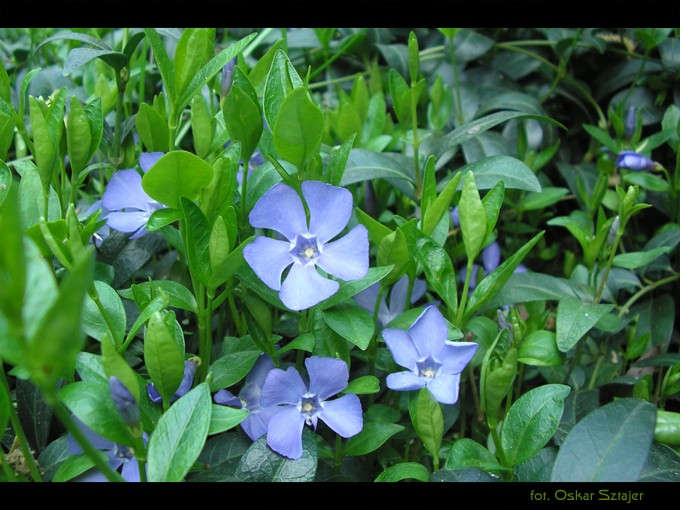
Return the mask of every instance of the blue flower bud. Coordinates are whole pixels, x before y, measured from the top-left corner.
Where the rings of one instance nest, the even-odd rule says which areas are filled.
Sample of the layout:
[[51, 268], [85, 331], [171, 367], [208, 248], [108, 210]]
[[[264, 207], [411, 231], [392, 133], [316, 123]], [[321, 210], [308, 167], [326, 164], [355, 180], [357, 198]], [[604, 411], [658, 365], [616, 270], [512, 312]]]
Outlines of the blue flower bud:
[[633, 106], [629, 108], [625, 121], [624, 126], [624, 134], [626, 138], [630, 139], [633, 135], [635, 131], [636, 125], [636, 108]]
[[114, 375], [109, 378], [109, 387], [111, 396], [115, 405], [123, 420], [129, 427], [134, 428], [138, 427], [140, 422], [140, 411], [137, 401], [125, 385]]
[[237, 61], [235, 56], [224, 66], [222, 70], [221, 81], [221, 92], [223, 98], [229, 93], [232, 85], [233, 74], [233, 70]]
[[616, 162], [617, 169], [618, 168], [638, 171], [647, 170], [652, 170], [657, 167], [655, 162], [641, 154], [631, 151], [623, 151], [619, 153]]

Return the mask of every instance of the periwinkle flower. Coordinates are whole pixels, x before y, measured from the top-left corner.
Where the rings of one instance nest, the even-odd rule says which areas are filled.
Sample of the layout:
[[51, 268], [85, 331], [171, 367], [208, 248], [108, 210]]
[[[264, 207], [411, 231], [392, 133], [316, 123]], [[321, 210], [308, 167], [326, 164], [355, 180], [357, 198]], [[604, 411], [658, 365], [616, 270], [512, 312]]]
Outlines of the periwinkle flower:
[[[115, 230], [123, 232], [132, 232], [130, 239], [141, 237], [147, 233], [145, 227], [153, 211], [167, 207], [152, 199], [142, 188], [142, 176], [134, 169], [124, 169], [114, 173], [107, 186], [102, 198], [102, 205], [109, 211], [106, 215], [107, 225]], [[139, 159], [140, 166], [144, 172], [148, 171], [164, 153], [160, 152], [142, 153]]]
[[[184, 365], [184, 371], [183, 378], [177, 390], [171, 398], [171, 403], [175, 401], [187, 393], [192, 388], [193, 380], [197, 367], [197, 363], [192, 360], [185, 360]], [[147, 394], [150, 400], [154, 403], [158, 403], [162, 402], [162, 397], [153, 383], [147, 383]]]
[[653, 170], [657, 167], [657, 163], [639, 153], [632, 151], [623, 151], [618, 154], [616, 162], [616, 168], [638, 171]]
[[247, 376], [243, 387], [237, 397], [225, 389], [219, 390], [212, 399], [219, 404], [248, 410], [249, 414], [241, 423], [242, 430], [254, 441], [266, 434], [268, 422], [273, 413], [278, 410], [274, 407], [262, 407], [260, 402], [261, 396], [261, 390], [268, 374], [274, 367], [273, 359], [262, 353]]
[[[335, 294], [339, 288], [339, 282], [323, 277], [316, 268], [343, 280], [355, 280], [364, 277], [368, 270], [368, 233], [364, 225], [357, 225], [344, 236], [330, 243], [347, 225], [353, 209], [353, 196], [348, 190], [317, 181], [304, 181], [302, 185], [302, 193], [309, 209], [309, 223], [308, 225], [302, 201], [294, 189], [283, 183], [278, 183], [266, 192], [255, 205], [249, 216], [250, 223], [253, 227], [271, 229], [281, 234], [287, 241], [260, 236], [244, 248], [244, 258], [259, 278], [269, 287], [279, 292], [279, 296], [286, 307], [297, 311], [307, 309]], [[283, 272], [289, 267], [289, 272], [281, 283]]]
[[233, 71], [237, 63], [237, 58], [233, 57], [227, 64], [223, 66], [221, 76], [221, 94], [224, 98], [229, 92], [231, 88], [233, 79]]
[[624, 136], [629, 139], [633, 136], [636, 128], [636, 115], [637, 111], [635, 106], [631, 106], [628, 110], [624, 124]]
[[407, 331], [389, 328], [383, 330], [383, 337], [396, 363], [408, 370], [388, 375], [386, 380], [388, 388], [397, 391], [413, 391], [426, 387], [437, 401], [444, 404], [455, 404], [458, 400], [460, 380], [460, 374], [476, 353], [478, 344], [470, 342], [453, 342], [448, 340], [447, 325], [441, 313], [433, 304], [424, 311]]
[[333, 400], [327, 400], [347, 387], [349, 376], [348, 366], [343, 360], [327, 357], [311, 356], [304, 361], [309, 377], [308, 385], [293, 366], [285, 371], [281, 369], [273, 369], [268, 374], [261, 392], [261, 403], [263, 407], [278, 406], [276, 412], [270, 417], [267, 432], [267, 443], [275, 452], [292, 459], [298, 459], [302, 454], [302, 433], [305, 423], [316, 428], [319, 418], [341, 437], [348, 438], [357, 434], [363, 429], [363, 420], [361, 404], [356, 394], [349, 393]]
[[[383, 293], [378, 311], [378, 321], [384, 327], [405, 311], [409, 281], [408, 275], [404, 275], [393, 286], [389, 294], [389, 302], [387, 299], [386, 292]], [[353, 297], [358, 304], [372, 315], [374, 311], [380, 288], [380, 283], [375, 283]], [[410, 304], [413, 304], [425, 294], [427, 287], [426, 283], [422, 280], [416, 278], [413, 283]]]
[[[97, 434], [84, 424], [76, 417], [72, 415], [73, 420], [94, 448], [103, 451], [108, 459], [108, 463], [111, 468], [120, 472], [123, 479], [129, 482], [140, 482], [140, 476], [138, 463], [135, 457], [133, 448], [116, 443]], [[108, 481], [105, 475], [95, 467], [88, 470], [74, 479], [75, 482], [104, 482]], [[70, 434], [67, 437], [67, 445], [70, 452], [75, 455], [84, 453], [81, 447]], [[145, 432], [142, 437], [145, 445], [148, 440], [148, 436]]]
[[122, 381], [115, 376], [111, 376], [108, 381], [110, 393], [115, 406], [123, 420], [130, 428], [137, 428], [140, 424], [140, 411], [139, 406], [135, 398]]

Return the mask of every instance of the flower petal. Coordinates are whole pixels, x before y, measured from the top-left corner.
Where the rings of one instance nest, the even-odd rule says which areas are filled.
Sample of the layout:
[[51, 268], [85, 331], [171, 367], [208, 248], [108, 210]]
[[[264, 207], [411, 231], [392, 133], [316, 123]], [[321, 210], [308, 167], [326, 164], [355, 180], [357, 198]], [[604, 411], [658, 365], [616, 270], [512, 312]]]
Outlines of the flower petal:
[[437, 376], [429, 381], [427, 385], [428, 389], [438, 402], [445, 404], [454, 404], [458, 401], [460, 378], [460, 374], [448, 374], [440, 372]]
[[294, 460], [300, 458], [302, 454], [302, 431], [305, 421], [304, 417], [295, 406], [286, 406], [277, 412], [270, 418], [267, 429], [267, 443], [275, 452]]
[[418, 390], [426, 385], [426, 380], [416, 375], [415, 373], [406, 371], [390, 374], [387, 376], [386, 381], [388, 388], [397, 391], [407, 391]]
[[362, 291], [353, 296], [354, 300], [364, 309], [372, 315], [373, 315], [380, 288], [380, 282], [373, 284]]
[[121, 474], [124, 479], [129, 482], [140, 482], [140, 477], [139, 466], [137, 460], [133, 458], [126, 461], [123, 465]]
[[145, 173], [166, 153], [162, 152], [151, 152], [149, 153], [141, 153], [139, 159], [139, 164], [144, 173]]
[[278, 291], [281, 287], [281, 278], [283, 271], [294, 261], [289, 254], [290, 248], [290, 243], [262, 236], [259, 236], [252, 242], [245, 246], [243, 253], [245, 259], [256, 274], [268, 287]]
[[[84, 434], [90, 444], [96, 449], [104, 451], [109, 451], [115, 449], [115, 443], [112, 441], [101, 436], [93, 431], [88, 427], [78, 418], [72, 414], [71, 417]], [[77, 454], [83, 453], [83, 450], [73, 437], [69, 434], [67, 437], [67, 443], [70, 453]]]
[[438, 354], [437, 358], [442, 364], [442, 371], [451, 374], [460, 374], [476, 353], [478, 348], [478, 344], [471, 342], [453, 342], [447, 341], [445, 345]]
[[355, 280], [363, 277], [368, 273], [369, 255], [369, 246], [367, 229], [362, 225], [357, 225], [347, 234], [338, 240], [323, 246], [323, 251], [315, 263], [328, 273], [337, 277], [343, 280]]
[[274, 406], [273, 407], [269, 407], [256, 412], [251, 412], [241, 424], [242, 428], [247, 435], [254, 441], [267, 433], [268, 425], [270, 418], [280, 410]]
[[420, 298], [424, 296], [427, 289], [427, 285], [425, 281], [417, 278], [414, 281], [412, 290], [411, 299], [411, 304], [413, 304], [419, 300]]
[[274, 364], [271, 358], [265, 354], [261, 354], [248, 374], [246, 378], [246, 383], [255, 385], [259, 387], [263, 385], [267, 375], [274, 367]]
[[197, 368], [197, 363], [187, 359], [184, 363], [184, 373], [183, 378], [179, 386], [174, 395], [178, 398], [184, 395], [192, 388], [194, 376]]
[[390, 298], [389, 307], [390, 313], [394, 315], [395, 317], [400, 314], [405, 310], [409, 281], [409, 277], [405, 274], [394, 284], [390, 293]]
[[150, 215], [148, 211], [132, 211], [128, 212], [110, 212], [107, 216], [107, 225], [112, 228], [121, 232], [135, 232], [146, 225]]
[[142, 178], [136, 170], [132, 169], [124, 169], [114, 173], [106, 187], [102, 199], [103, 206], [110, 210], [118, 210], [128, 208], [143, 210], [147, 210], [147, 204], [152, 200], [142, 188]]
[[443, 347], [448, 335], [448, 329], [445, 321], [441, 313], [436, 306], [430, 305], [418, 318], [409, 329], [408, 332], [421, 358], [429, 356], [436, 356]]
[[500, 247], [497, 242], [493, 242], [482, 251], [482, 264], [484, 268], [486, 275], [490, 273], [499, 266], [501, 255]]
[[282, 234], [290, 241], [294, 241], [297, 235], [308, 231], [304, 208], [301, 200], [297, 193], [290, 187], [282, 183], [277, 183], [264, 194], [255, 205], [249, 215], [250, 224], [254, 227], [272, 229]]
[[310, 379], [309, 392], [318, 396], [321, 400], [325, 400], [330, 397], [337, 394], [347, 387], [349, 378], [349, 370], [346, 362], [340, 359], [328, 357], [313, 356], [306, 359], [305, 363]]
[[80, 483], [87, 482], [92, 482], [96, 483], [103, 482], [108, 482], [108, 480], [104, 474], [96, 468], [91, 468], [86, 471], [80, 475], [72, 479], [71, 481]]
[[231, 407], [238, 408], [242, 408], [242, 406], [240, 398], [234, 395], [226, 389], [222, 389], [217, 392], [213, 397], [213, 401], [218, 404]]
[[353, 207], [353, 198], [351, 192], [343, 188], [318, 181], [304, 181], [301, 186], [303, 195], [310, 211], [310, 223], [309, 232], [316, 235], [321, 243], [325, 243], [340, 233], [348, 223]]
[[349, 438], [359, 433], [363, 427], [363, 420], [361, 404], [359, 398], [354, 394], [351, 393], [330, 401], [323, 402], [323, 409], [319, 414], [319, 418], [323, 421], [335, 432], [344, 438]]
[[301, 398], [308, 390], [306, 385], [297, 371], [294, 367], [289, 367], [286, 371], [279, 369], [274, 369], [269, 372], [262, 388], [260, 400], [260, 406], [265, 407], [286, 404], [295, 406], [299, 403]]
[[286, 307], [296, 311], [307, 309], [326, 299], [336, 293], [339, 287], [339, 283], [335, 281], [327, 279], [319, 274], [314, 265], [303, 266], [295, 262], [292, 266], [288, 275], [281, 286], [279, 296]]
[[382, 331], [383, 338], [389, 349], [395, 362], [403, 367], [413, 371], [417, 370], [416, 362], [421, 358], [410, 336], [406, 331], [398, 329], [387, 328]]

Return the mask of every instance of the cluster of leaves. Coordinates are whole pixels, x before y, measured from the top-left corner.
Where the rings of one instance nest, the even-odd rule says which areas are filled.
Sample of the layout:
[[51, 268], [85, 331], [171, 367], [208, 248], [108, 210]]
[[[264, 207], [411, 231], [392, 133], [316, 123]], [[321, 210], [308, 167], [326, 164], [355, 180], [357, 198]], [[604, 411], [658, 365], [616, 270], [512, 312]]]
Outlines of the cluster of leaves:
[[[677, 481], [680, 470], [680, 358], [676, 326], [680, 231], [680, 32], [669, 29], [323, 29], [79, 29], [1, 29], [0, 77], [0, 428], [3, 432], [0, 480], [72, 480], [96, 467], [114, 481], [120, 477], [81, 432], [80, 426], [134, 451], [142, 479], [157, 481], [400, 481]], [[298, 191], [304, 181], [319, 181], [351, 191], [355, 208], [348, 226], [364, 225], [370, 242], [370, 268], [363, 278], [340, 282], [338, 291], [309, 309], [293, 312], [245, 261], [243, 251], [259, 233], [248, 216], [264, 194], [280, 181]], [[339, 358], [349, 366], [350, 382], [343, 392], [361, 397], [363, 430], [345, 440], [324, 425], [302, 432], [302, 456], [293, 460], [270, 449], [264, 436], [252, 442], [238, 427], [250, 411], [215, 404], [210, 395], [227, 388], [236, 395], [263, 352], [278, 366], [302, 368], [308, 356]], [[386, 377], [401, 370], [381, 336], [384, 327], [406, 330], [434, 303], [448, 322], [448, 340], [478, 343], [477, 353], [462, 373], [457, 404], [440, 404], [428, 390], [401, 392], [387, 388]], [[95, 206], [118, 170], [136, 168], [145, 153], [164, 153], [140, 181], [153, 206], [142, 211], [145, 236], [107, 229], [107, 212]], [[110, 391], [111, 378], [122, 381], [140, 412], [132, 426]], [[409, 282], [403, 303], [389, 303], [397, 315], [380, 322], [381, 302], [404, 277]], [[188, 360], [198, 365], [191, 391], [180, 391]], [[476, 264], [492, 244], [500, 250], [502, 262]], [[374, 307], [360, 307], [359, 295], [377, 285]], [[424, 297], [410, 299], [417, 281], [425, 282]], [[621, 161], [620, 154], [629, 152], [645, 169]], [[152, 383], [163, 403], [153, 402], [145, 390]], [[70, 436], [82, 446], [76, 454], [69, 446]]]

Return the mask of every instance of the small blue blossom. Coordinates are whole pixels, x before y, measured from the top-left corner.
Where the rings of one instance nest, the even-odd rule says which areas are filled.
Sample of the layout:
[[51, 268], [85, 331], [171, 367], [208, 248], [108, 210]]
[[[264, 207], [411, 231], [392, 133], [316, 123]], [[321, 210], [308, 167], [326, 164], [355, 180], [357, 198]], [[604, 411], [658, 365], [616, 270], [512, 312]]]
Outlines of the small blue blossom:
[[140, 424], [140, 410], [137, 402], [135, 398], [122, 381], [114, 376], [109, 377], [109, 388], [112, 399], [116, 408], [126, 424], [132, 428], [137, 428]]
[[618, 154], [616, 162], [616, 168], [638, 171], [653, 170], [657, 167], [657, 163], [639, 153], [632, 151], [623, 151]]
[[[244, 258], [259, 278], [269, 287], [277, 291], [284, 305], [295, 311], [307, 309], [335, 294], [339, 288], [339, 283], [322, 276], [316, 268], [343, 280], [355, 280], [364, 277], [368, 270], [368, 233], [364, 225], [357, 225], [344, 236], [330, 243], [347, 225], [353, 210], [353, 196], [348, 190], [317, 181], [304, 181], [302, 185], [302, 193], [309, 209], [309, 226], [302, 201], [294, 189], [283, 183], [278, 183], [265, 193], [256, 204], [249, 215], [250, 224], [256, 228], [271, 229], [281, 234], [287, 241], [260, 236], [244, 248]], [[290, 266], [289, 273], [281, 282], [283, 273]]]
[[[378, 321], [383, 327], [388, 325], [394, 319], [405, 311], [409, 280], [408, 276], [406, 274], [394, 284], [389, 294], [389, 306], [386, 297], [386, 292], [383, 293], [378, 311]], [[354, 299], [360, 306], [373, 315], [380, 288], [380, 283], [376, 283], [355, 295]], [[424, 281], [416, 278], [414, 281], [410, 300], [410, 304], [413, 304], [425, 294], [427, 287]]]
[[278, 406], [276, 412], [270, 417], [267, 432], [267, 443], [275, 452], [292, 459], [298, 459], [302, 454], [302, 432], [305, 424], [316, 427], [319, 419], [326, 423], [331, 429], [343, 438], [349, 438], [359, 433], [363, 427], [363, 420], [361, 404], [356, 394], [349, 393], [333, 400], [327, 400], [345, 389], [348, 385], [349, 373], [347, 364], [342, 360], [334, 358], [313, 356], [305, 360], [305, 366], [309, 375], [309, 385], [305, 382], [294, 367], [290, 367], [285, 371], [281, 369], [272, 369], [267, 376], [261, 392], [261, 403], [263, 407]]
[[229, 92], [231, 88], [233, 79], [233, 71], [237, 63], [237, 58], [235, 57], [228, 62], [223, 66], [221, 76], [221, 94], [224, 98]]
[[[192, 360], [185, 360], [184, 365], [184, 375], [179, 387], [171, 398], [171, 403], [175, 401], [187, 393], [192, 388], [193, 380], [197, 367], [197, 363]], [[158, 403], [162, 402], [162, 397], [153, 383], [147, 383], [147, 394], [150, 400], [154, 403]]]
[[[147, 233], [145, 226], [153, 212], [166, 206], [152, 199], [142, 188], [142, 176], [134, 169], [124, 169], [114, 173], [107, 186], [102, 198], [102, 205], [108, 211], [105, 217], [109, 227], [122, 232], [132, 232], [130, 239], [141, 237]], [[139, 160], [140, 166], [144, 172], [148, 171], [164, 153], [160, 152], [142, 153]]]
[[395, 362], [408, 370], [388, 375], [386, 380], [388, 388], [397, 391], [413, 391], [426, 387], [437, 401], [444, 404], [455, 404], [458, 400], [460, 380], [460, 374], [476, 353], [478, 344], [470, 342], [453, 342], [448, 340], [448, 331], [446, 322], [436, 306], [429, 306], [407, 331], [388, 328], [383, 331], [383, 337]]
[[[133, 448], [116, 443], [101, 436], [93, 431], [79, 420], [75, 415], [72, 415], [72, 419], [84, 434], [87, 439], [94, 448], [103, 451], [107, 457], [109, 466], [114, 470], [119, 471], [123, 479], [129, 482], [140, 482], [140, 476], [138, 463], [135, 457]], [[91, 468], [74, 479], [75, 482], [107, 482], [108, 480], [104, 474], [96, 468]], [[81, 447], [70, 434], [67, 437], [67, 445], [70, 453], [75, 455], [84, 453]], [[145, 432], [142, 437], [145, 445], [148, 440], [148, 436]]]
[[633, 136], [636, 128], [636, 117], [637, 111], [635, 106], [631, 106], [628, 110], [624, 124], [624, 136], [629, 139]]
[[241, 427], [251, 440], [255, 440], [267, 433], [267, 425], [270, 418], [278, 409], [274, 407], [262, 407], [260, 400], [262, 387], [269, 372], [275, 367], [271, 358], [263, 353], [258, 359], [246, 378], [244, 386], [236, 397], [226, 389], [218, 391], [213, 398], [215, 402], [219, 404], [248, 410], [249, 414], [241, 423]]

